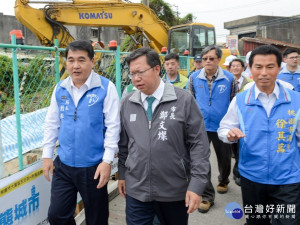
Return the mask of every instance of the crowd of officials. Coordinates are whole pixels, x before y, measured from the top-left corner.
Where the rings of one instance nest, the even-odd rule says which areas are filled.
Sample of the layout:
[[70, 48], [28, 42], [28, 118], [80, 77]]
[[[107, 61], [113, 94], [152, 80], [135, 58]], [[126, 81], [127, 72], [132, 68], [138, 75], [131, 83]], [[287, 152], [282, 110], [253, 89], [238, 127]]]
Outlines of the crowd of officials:
[[[300, 225], [300, 120], [300, 70], [298, 64], [299, 52], [294, 49], [287, 49], [282, 55], [275, 46], [265, 45], [253, 50], [247, 59], [247, 65], [235, 56], [226, 60], [227, 71], [219, 66], [222, 56], [222, 50], [216, 46], [208, 46], [198, 55], [194, 57], [194, 70], [186, 77], [179, 73], [179, 56], [172, 53], [165, 56], [164, 66], [165, 74], [161, 74], [162, 65], [158, 53], [149, 48], [140, 48], [132, 52], [126, 59], [130, 71], [128, 75], [132, 84], [126, 87], [120, 103], [115, 86], [112, 82], [94, 72], [94, 51], [90, 43], [85, 41], [72, 41], [66, 49], [66, 65], [70, 76], [57, 84], [53, 92], [49, 109], [46, 117], [43, 154], [43, 172], [48, 181], [52, 180], [51, 187], [51, 197], [48, 218], [51, 225], [76, 224], [73, 216], [75, 211], [77, 194], [79, 192], [85, 205], [86, 225], [107, 225], [109, 215], [107, 186], [114, 157], [118, 155], [119, 192], [126, 200], [126, 224], [131, 225], [183, 225], [188, 224], [188, 215], [196, 210], [202, 213], [208, 212], [215, 202], [215, 188], [211, 183], [210, 148], [211, 143], [217, 156], [219, 175], [216, 189], [219, 194], [226, 194], [228, 190], [232, 154], [236, 160], [233, 171], [236, 184], [241, 186], [244, 208], [260, 206], [264, 209], [271, 205], [283, 207], [282, 217], [276, 217], [274, 212], [268, 211], [266, 218], [259, 218], [255, 209], [246, 217], [247, 225], [273, 224]], [[53, 153], [58, 140], [57, 156], [53, 162]]]

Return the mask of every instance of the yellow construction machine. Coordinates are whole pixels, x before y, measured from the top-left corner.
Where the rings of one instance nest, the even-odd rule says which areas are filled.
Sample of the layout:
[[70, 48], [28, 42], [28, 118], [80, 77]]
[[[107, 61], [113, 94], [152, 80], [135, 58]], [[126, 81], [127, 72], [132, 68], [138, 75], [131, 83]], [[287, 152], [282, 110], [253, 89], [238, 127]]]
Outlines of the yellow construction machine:
[[[198, 53], [205, 47], [216, 43], [215, 32], [214, 26], [210, 24], [196, 23], [175, 26], [170, 28], [165, 22], [160, 20], [151, 8], [139, 3], [130, 3], [119, 0], [53, 0], [49, 1], [41, 0], [16, 0], [15, 5], [15, 15], [17, 19], [36, 35], [42, 45], [47, 46], [53, 46], [55, 38], [59, 40], [60, 47], [64, 48], [74, 39], [70, 34], [65, 26], [66, 25], [97, 27], [121, 27], [128, 35], [139, 34], [145, 38], [148, 42], [149, 46], [159, 52], [162, 47], [168, 47], [169, 50], [184, 55], [184, 50], [188, 50], [190, 55], [193, 56]], [[47, 3], [43, 9], [31, 8], [30, 3]]]
[[[124, 30], [126, 34], [130, 35], [133, 41], [138, 45], [140, 44], [133, 35], [142, 37], [147, 40], [149, 46], [159, 53], [163, 47], [167, 47], [169, 52], [174, 52], [183, 56], [187, 49], [190, 57], [200, 53], [206, 46], [215, 44], [216, 40], [215, 29], [213, 25], [202, 23], [194, 23], [181, 25], [170, 27], [163, 21], [159, 19], [152, 9], [140, 3], [124, 2], [120, 0], [15, 0], [15, 15], [18, 20], [36, 35], [41, 44], [45, 46], [54, 46], [54, 39], [59, 39], [59, 47], [66, 48], [69, 43], [74, 40], [65, 25], [96, 27], [120, 27]], [[41, 9], [31, 7], [31, 3], [43, 3], [44, 7]], [[225, 56], [231, 54], [224, 50], [223, 61]]]

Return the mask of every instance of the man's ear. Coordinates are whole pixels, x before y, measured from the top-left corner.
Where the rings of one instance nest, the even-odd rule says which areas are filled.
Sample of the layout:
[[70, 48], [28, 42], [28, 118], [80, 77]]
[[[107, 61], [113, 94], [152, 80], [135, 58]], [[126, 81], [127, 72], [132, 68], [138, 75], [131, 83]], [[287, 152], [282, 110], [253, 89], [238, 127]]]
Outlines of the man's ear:
[[155, 71], [156, 72], [159, 74], [160, 74], [161, 69], [162, 68], [158, 65], [154, 66], [153, 68]]
[[286, 64], [287, 58], [288, 57], [283, 57], [283, 62], [285, 62]]

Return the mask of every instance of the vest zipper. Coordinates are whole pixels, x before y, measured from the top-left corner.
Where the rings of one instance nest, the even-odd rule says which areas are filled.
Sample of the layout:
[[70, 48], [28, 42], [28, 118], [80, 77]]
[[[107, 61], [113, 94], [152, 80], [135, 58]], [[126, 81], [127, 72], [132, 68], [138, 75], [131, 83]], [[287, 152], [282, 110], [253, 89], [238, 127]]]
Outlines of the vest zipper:
[[74, 117], [74, 121], [76, 121], [77, 117], [77, 107], [75, 107]]

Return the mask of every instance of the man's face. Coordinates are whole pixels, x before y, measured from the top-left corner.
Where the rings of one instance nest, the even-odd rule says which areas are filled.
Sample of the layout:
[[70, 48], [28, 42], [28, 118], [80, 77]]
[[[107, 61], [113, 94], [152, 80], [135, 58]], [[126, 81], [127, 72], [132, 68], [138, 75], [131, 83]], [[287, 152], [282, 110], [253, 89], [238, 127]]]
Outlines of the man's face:
[[160, 66], [156, 66], [152, 68], [148, 65], [146, 60], [146, 56], [141, 56], [131, 61], [129, 66], [130, 70], [130, 74], [134, 75], [133, 76], [131, 81], [136, 88], [142, 92], [147, 95], [152, 95], [159, 85], [160, 81], [160, 76], [159, 78], [160, 70]]
[[229, 70], [234, 76], [239, 78], [241, 75], [244, 69], [241, 64], [241, 63], [237, 61], [233, 61], [231, 64], [231, 66]]
[[205, 68], [205, 70], [216, 70], [218, 67], [218, 65], [221, 59], [217, 57], [216, 51], [214, 49], [210, 51], [206, 54], [202, 56], [202, 61]]
[[92, 61], [88, 56], [88, 55], [87, 51], [81, 50], [74, 50], [76, 51], [69, 50], [66, 62], [67, 69], [70, 76], [75, 86], [78, 87], [82, 86], [88, 78], [94, 66], [94, 58]]
[[277, 65], [277, 60], [275, 55], [271, 54], [269, 55], [255, 55], [253, 59], [253, 63], [250, 69], [254, 80], [256, 84], [260, 91], [262, 91], [268, 94], [272, 93], [274, 89], [275, 83], [277, 76], [280, 71], [280, 66]]
[[286, 62], [288, 66], [293, 67], [297, 67], [298, 65], [299, 54], [295, 52], [289, 54], [284, 58], [284, 62]]
[[198, 70], [202, 68], [202, 61], [196, 60], [198, 61], [194, 61], [194, 66], [196, 70]]
[[168, 75], [168, 76], [172, 77], [177, 76], [178, 73], [179, 63], [176, 59], [171, 59], [167, 61], [165, 61], [164, 66], [165, 69]]

